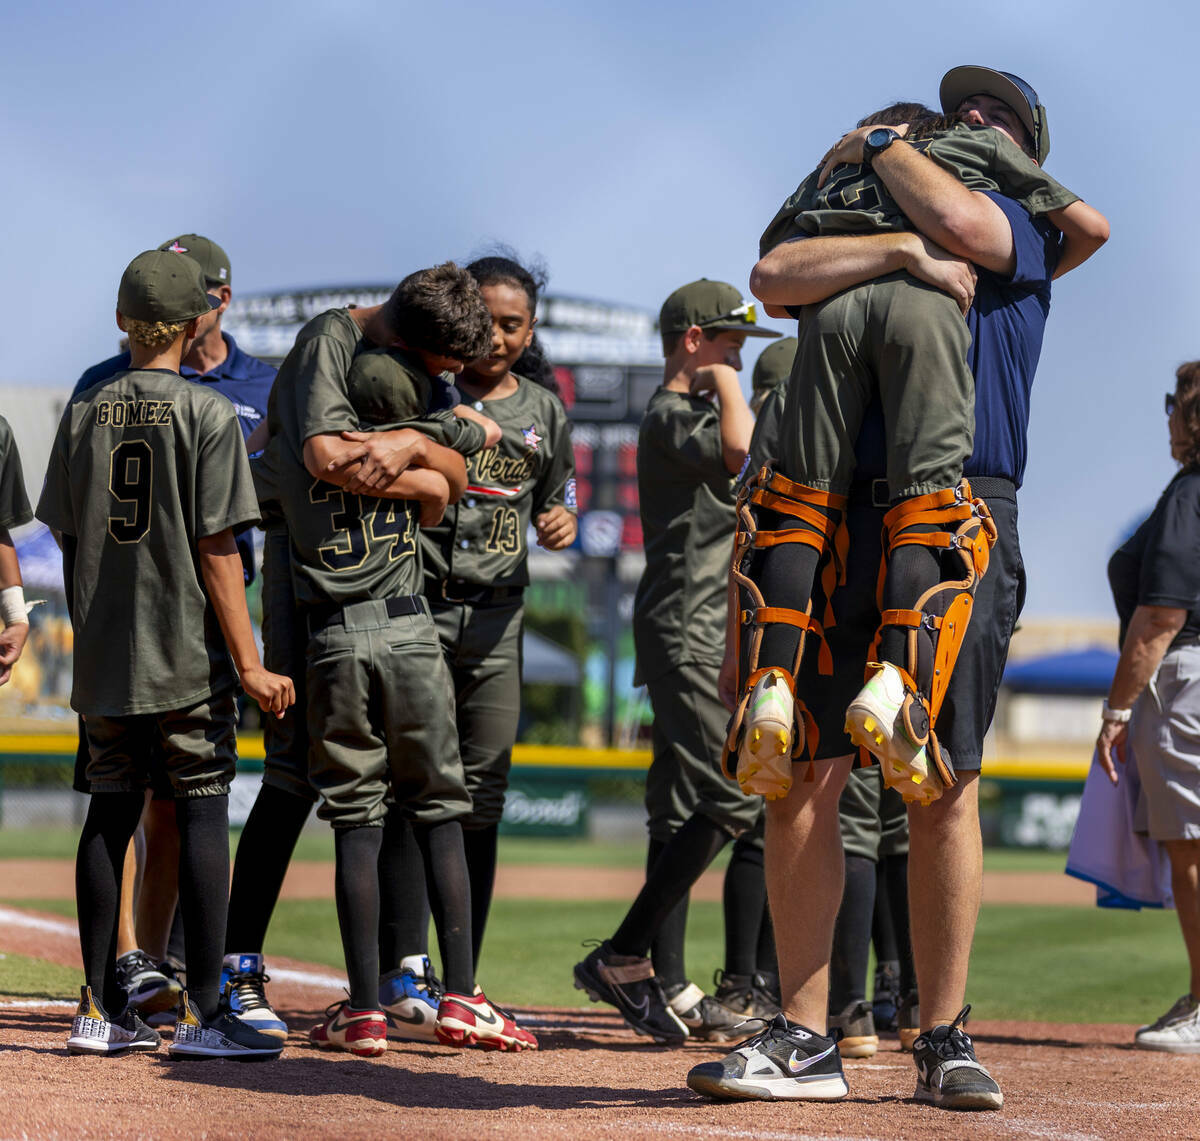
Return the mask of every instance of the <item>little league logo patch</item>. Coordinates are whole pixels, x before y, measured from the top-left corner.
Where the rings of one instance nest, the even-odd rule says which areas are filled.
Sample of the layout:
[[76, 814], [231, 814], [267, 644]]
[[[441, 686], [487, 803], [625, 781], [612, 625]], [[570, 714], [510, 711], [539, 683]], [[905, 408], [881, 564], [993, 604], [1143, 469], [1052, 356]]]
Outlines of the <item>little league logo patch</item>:
[[577, 491], [576, 480], [572, 477], [566, 481], [564, 492], [564, 506], [569, 510], [573, 511], [577, 510]]
[[535, 425], [531, 425], [530, 427], [521, 429], [525, 446], [532, 451], [536, 451], [543, 438], [537, 434]]
[[178, 241], [174, 241], [168, 248], [169, 251], [174, 252], [179, 252], [184, 253], [188, 252], [187, 248], [180, 245]]

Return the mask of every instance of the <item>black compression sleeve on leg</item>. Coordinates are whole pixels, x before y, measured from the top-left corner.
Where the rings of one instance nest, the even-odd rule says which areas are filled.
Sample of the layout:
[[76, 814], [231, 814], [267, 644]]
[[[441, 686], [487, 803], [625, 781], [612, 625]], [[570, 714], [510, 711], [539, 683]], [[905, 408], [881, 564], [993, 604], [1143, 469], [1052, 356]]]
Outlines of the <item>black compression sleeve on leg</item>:
[[888, 857], [881, 857], [876, 866], [876, 887], [872, 931], [872, 942], [877, 963], [896, 962], [899, 958], [897, 945], [892, 903], [889, 893]]
[[[811, 601], [820, 555], [816, 549], [802, 543], [786, 543], [764, 549], [756, 564], [756, 580], [767, 606], [804, 611]], [[782, 623], [773, 623], [765, 627], [758, 663], [759, 668], [776, 665], [791, 673], [801, 632], [797, 627]], [[780, 526], [779, 517], [771, 515], [768, 527]], [[748, 630], [743, 635], [743, 645], [748, 641]]]
[[81, 950], [87, 983], [110, 1017], [117, 1018], [125, 1007], [125, 994], [116, 980], [115, 966], [121, 882], [126, 852], [141, 815], [145, 797], [141, 790], [129, 792], [113, 792], [92, 794], [79, 842], [76, 864], [76, 893]]
[[840, 1013], [849, 1003], [865, 999], [875, 891], [875, 862], [864, 857], [847, 855], [845, 859], [845, 882], [843, 898], [835, 926], [830, 968], [830, 1011]]
[[478, 829], [464, 829], [464, 846], [470, 882], [472, 944], [474, 969], [478, 971], [482, 942], [493, 895], [497, 862], [498, 834], [499, 824], [494, 824]]
[[184, 920], [188, 991], [202, 1018], [209, 1021], [217, 1012], [218, 990], [228, 907], [229, 861], [228, 820], [228, 795], [176, 798], [175, 809], [180, 838], [179, 875], [180, 902]]
[[757, 946], [756, 967], [757, 972], [777, 976], [779, 969], [774, 929], [768, 902], [764, 901], [764, 907]]
[[262, 953], [266, 934], [297, 841], [312, 809], [312, 801], [275, 786], [263, 784], [244, 826], [237, 848], [230, 894], [229, 915], [225, 948], [225, 954]]
[[890, 905], [897, 955], [900, 967], [900, 993], [903, 995], [916, 990], [917, 986], [911, 941], [908, 888], [908, 853], [889, 855], [882, 861], [886, 868], [887, 895]]
[[433, 825], [414, 823], [413, 831], [424, 858], [427, 888], [442, 961], [446, 992], [465, 995], [473, 994], [475, 982], [472, 959], [470, 882], [467, 869], [461, 824], [456, 820]]
[[758, 946], [766, 899], [763, 859], [763, 852], [745, 837], [740, 837], [734, 844], [724, 881], [723, 904], [725, 931], [725, 958], [724, 969], [727, 974], [750, 975], [757, 969]]
[[[883, 609], [913, 609], [921, 595], [942, 581], [941, 558], [937, 549], [909, 543], [890, 553], [883, 590]], [[934, 640], [931, 633], [922, 627], [917, 634], [918, 662], [914, 665], [908, 658], [908, 627], [890, 625], [880, 627], [879, 658], [910, 672], [924, 695], [928, 697], [932, 682]], [[926, 606], [927, 613], [941, 613], [952, 595], [948, 592], [936, 596], [934, 603]], [[906, 530], [914, 532], [932, 532], [942, 530], [935, 525], [916, 525]]]
[[[651, 943], [649, 953], [655, 973], [665, 987], [674, 988], [687, 982], [685, 958], [686, 931], [690, 899], [686, 894], [668, 913], [659, 925], [657, 933]], [[658, 859], [666, 845], [665, 841], [651, 840], [648, 847], [646, 865], [646, 876], [648, 880]]]
[[428, 954], [428, 936], [430, 912], [426, 882], [425, 862], [410, 822], [398, 812], [390, 811], [385, 819], [382, 845], [379, 858], [380, 906], [379, 952], [381, 972], [385, 974], [399, 968], [402, 958], [408, 955]]
[[691, 888], [729, 839], [729, 834], [707, 817], [695, 814], [667, 841], [652, 868], [646, 882], [611, 940], [612, 949], [619, 954], [645, 956], [670, 912], [682, 901], [686, 899]]
[[383, 830], [377, 825], [335, 829], [335, 899], [348, 976], [350, 1004], [354, 1009], [374, 1009], [378, 1007], [379, 985], [378, 934], [380, 904], [379, 899], [378, 862]]

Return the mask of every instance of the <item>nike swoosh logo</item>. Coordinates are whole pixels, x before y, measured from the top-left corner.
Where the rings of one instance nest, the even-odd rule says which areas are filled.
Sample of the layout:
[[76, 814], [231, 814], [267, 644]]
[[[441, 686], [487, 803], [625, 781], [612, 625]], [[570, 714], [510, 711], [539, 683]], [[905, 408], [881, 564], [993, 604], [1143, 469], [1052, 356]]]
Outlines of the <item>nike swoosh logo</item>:
[[388, 1017], [395, 1021], [416, 1025], [423, 1025], [427, 1020], [419, 1013], [412, 1015], [404, 1015], [393, 1010], [387, 1010]]
[[648, 1015], [649, 1003], [648, 997], [644, 997], [640, 1003], [635, 1004], [630, 1001], [630, 1005], [634, 1012], [643, 1018]]
[[836, 1049], [836, 1043], [819, 1054], [800, 1060], [798, 1054], [794, 1049], [788, 1061], [789, 1070], [794, 1074], [802, 1072], [831, 1055]]
[[489, 1008], [487, 1015], [475, 1008], [473, 1012], [477, 1020], [487, 1025], [498, 1026], [502, 1026], [502, 1020], [494, 1011]]

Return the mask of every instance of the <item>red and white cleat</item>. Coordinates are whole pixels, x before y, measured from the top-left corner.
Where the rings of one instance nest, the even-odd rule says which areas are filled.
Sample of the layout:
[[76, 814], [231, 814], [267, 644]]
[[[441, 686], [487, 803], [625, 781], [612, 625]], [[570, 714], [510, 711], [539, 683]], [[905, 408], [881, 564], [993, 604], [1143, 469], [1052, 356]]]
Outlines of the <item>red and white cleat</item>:
[[373, 1009], [358, 1010], [350, 1007], [347, 1000], [328, 1007], [325, 1021], [309, 1030], [309, 1041], [318, 1048], [346, 1050], [357, 1056], [374, 1057], [384, 1054], [387, 1048], [387, 1018], [381, 1010]]
[[517, 1025], [512, 1016], [491, 1004], [482, 992], [473, 996], [449, 993], [444, 995], [439, 1006], [435, 1030], [438, 1041], [445, 1045], [465, 1047], [472, 1046], [487, 1050], [510, 1051], [533, 1050], [539, 1047], [535, 1036]]

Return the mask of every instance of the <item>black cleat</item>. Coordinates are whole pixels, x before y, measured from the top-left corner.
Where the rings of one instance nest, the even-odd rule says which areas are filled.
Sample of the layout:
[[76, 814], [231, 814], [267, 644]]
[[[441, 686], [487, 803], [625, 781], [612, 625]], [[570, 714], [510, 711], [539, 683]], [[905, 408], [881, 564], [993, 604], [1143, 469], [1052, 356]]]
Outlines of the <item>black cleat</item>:
[[610, 944], [606, 939], [574, 967], [575, 987], [585, 991], [593, 1001], [603, 1001], [616, 1008], [629, 1026], [637, 1032], [649, 1036], [656, 1042], [667, 1045], [682, 1045], [689, 1035], [688, 1028], [668, 1006], [660, 981], [656, 978], [649, 958], [619, 955], [613, 952]]

